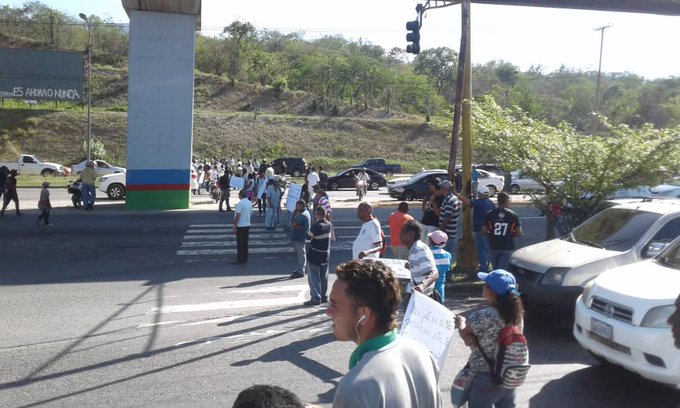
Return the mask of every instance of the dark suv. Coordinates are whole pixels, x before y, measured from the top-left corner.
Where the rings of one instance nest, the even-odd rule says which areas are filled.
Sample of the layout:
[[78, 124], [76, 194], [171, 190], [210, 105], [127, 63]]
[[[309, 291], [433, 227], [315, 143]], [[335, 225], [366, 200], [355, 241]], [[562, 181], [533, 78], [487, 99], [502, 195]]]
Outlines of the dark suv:
[[285, 170], [285, 174], [290, 175], [294, 177], [299, 177], [308, 174], [308, 168], [307, 164], [303, 158], [299, 157], [284, 157], [282, 158], [278, 158], [272, 161], [271, 165], [274, 170], [276, 174], [284, 174], [283, 162], [286, 166]]

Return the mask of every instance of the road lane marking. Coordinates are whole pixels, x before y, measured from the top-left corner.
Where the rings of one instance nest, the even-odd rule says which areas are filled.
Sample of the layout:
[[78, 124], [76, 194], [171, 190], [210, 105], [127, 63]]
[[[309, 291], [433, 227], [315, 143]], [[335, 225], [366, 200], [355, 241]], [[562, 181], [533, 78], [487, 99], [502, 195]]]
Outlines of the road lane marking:
[[278, 292], [295, 291], [302, 291], [304, 296], [304, 292], [310, 287], [306, 284], [302, 285], [288, 285], [284, 286], [262, 287], [253, 289], [249, 289], [239, 290], [230, 291], [230, 293], [242, 293], [246, 294], [259, 293]]
[[[226, 247], [233, 246], [235, 242], [221, 241], [198, 241], [196, 242], [182, 242], [181, 245], [182, 248], [191, 247]], [[290, 246], [291, 241], [287, 240], [283, 241], [261, 240], [249, 240], [248, 243], [249, 247], [254, 246], [276, 246], [285, 245]]]
[[[207, 255], [235, 255], [237, 252], [236, 248], [230, 248], [226, 249], [211, 249], [189, 250], [178, 250], [177, 253], [178, 256]], [[256, 247], [254, 248], [249, 248], [248, 253], [251, 254], [284, 253], [295, 252], [294, 248], [290, 247], [283, 247], [285, 248], [277, 247]]]
[[[223, 239], [234, 240], [237, 238], [233, 232], [228, 234], [212, 234], [202, 235], [198, 234], [190, 235], [185, 235], [182, 240], [191, 240], [214, 239]], [[289, 238], [289, 234], [282, 233], [278, 234], [256, 234], [250, 233], [248, 238], [258, 238], [281, 239], [285, 239]]]
[[150, 327], [166, 325], [180, 323], [184, 321], [165, 321], [163, 322], [149, 323], [141, 324], [137, 326], [137, 329]]

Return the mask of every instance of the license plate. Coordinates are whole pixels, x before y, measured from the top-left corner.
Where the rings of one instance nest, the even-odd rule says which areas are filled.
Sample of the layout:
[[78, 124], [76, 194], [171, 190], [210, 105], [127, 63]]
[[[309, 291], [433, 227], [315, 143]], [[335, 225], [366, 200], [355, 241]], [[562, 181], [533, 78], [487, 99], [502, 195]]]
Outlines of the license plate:
[[613, 328], [612, 326], [592, 317], [591, 320], [591, 331], [596, 334], [608, 340], [613, 340]]

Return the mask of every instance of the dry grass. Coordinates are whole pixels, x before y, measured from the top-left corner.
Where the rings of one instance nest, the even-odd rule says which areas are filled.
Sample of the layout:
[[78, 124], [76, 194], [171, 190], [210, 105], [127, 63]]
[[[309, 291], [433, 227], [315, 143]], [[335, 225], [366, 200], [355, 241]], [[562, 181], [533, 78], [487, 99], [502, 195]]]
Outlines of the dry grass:
[[[196, 74], [193, 146], [194, 155], [200, 157], [254, 157], [271, 159], [281, 156], [302, 156], [312, 163], [322, 164], [332, 170], [338, 170], [345, 166], [358, 163], [369, 157], [383, 157], [392, 162], [400, 163], [408, 172], [424, 167], [430, 168], [441, 167], [448, 159], [449, 142], [447, 132], [434, 129], [424, 124], [422, 118], [397, 113], [389, 115], [379, 110], [343, 111], [341, 117], [315, 116], [309, 110], [313, 99], [311, 95], [301, 92], [287, 92], [278, 97], [271, 88], [246, 84], [230, 87], [223, 79], [210, 75]], [[37, 154], [47, 160], [65, 164], [77, 162], [82, 158], [81, 147], [87, 131], [87, 118], [85, 106], [71, 105], [62, 110], [36, 109], [0, 109], [0, 161], [14, 161], [19, 153]], [[93, 136], [103, 141], [109, 161], [124, 166], [127, 128], [127, 75], [125, 70], [97, 66], [93, 118]]]

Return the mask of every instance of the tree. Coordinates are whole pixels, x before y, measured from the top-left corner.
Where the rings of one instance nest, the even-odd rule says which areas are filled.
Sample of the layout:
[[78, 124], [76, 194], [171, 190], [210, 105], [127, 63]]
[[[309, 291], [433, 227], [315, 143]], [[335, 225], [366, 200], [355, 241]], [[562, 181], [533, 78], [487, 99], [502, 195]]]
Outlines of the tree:
[[436, 48], [423, 50], [414, 60], [414, 73], [427, 76], [433, 83], [437, 92], [441, 94], [454, 86], [455, 82], [455, 75], [457, 67], [458, 54], [452, 49], [445, 47], [440, 47]]
[[229, 44], [229, 77], [231, 86], [234, 86], [236, 81], [242, 70], [247, 51], [256, 39], [256, 32], [255, 28], [251, 23], [247, 22], [234, 21], [228, 26], [223, 29], [223, 34], [226, 34]]
[[636, 130], [624, 125], [612, 125], [605, 117], [599, 116], [601, 127], [599, 135], [586, 135], [579, 133], [565, 123], [555, 127], [528, 117], [522, 111], [502, 109], [489, 96], [476, 101], [473, 105], [474, 145], [480, 150], [490, 153], [501, 161], [506, 169], [516, 169], [539, 182], [545, 189], [545, 195], [532, 195], [533, 203], [547, 214], [551, 214], [551, 205], [559, 204], [568, 211], [559, 226], [562, 233], [566, 233], [591, 215], [601, 202], [617, 190], [661, 183], [673, 172], [680, 169], [680, 127], [669, 129], [656, 129], [651, 125], [646, 125]]

